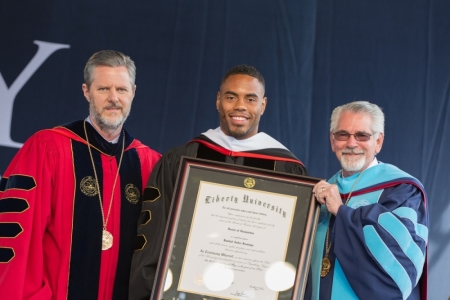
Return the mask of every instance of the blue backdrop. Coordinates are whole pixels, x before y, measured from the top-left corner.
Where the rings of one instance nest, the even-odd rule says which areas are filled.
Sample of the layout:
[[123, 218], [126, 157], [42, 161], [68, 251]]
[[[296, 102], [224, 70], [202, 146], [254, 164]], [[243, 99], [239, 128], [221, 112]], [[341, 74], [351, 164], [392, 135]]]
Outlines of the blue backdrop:
[[243, 63], [255, 65], [266, 79], [268, 104], [260, 129], [281, 141], [304, 162], [313, 176], [328, 178], [340, 168], [329, 146], [329, 117], [334, 107], [355, 100], [368, 100], [382, 107], [386, 115], [385, 144], [378, 158], [382, 161], [395, 164], [421, 180], [428, 191], [431, 226], [429, 252], [429, 299], [446, 299], [450, 294], [450, 246], [447, 242], [450, 238], [450, 207], [446, 199], [450, 194], [450, 113], [450, 2], [443, 0], [342, 0], [338, 1], [324, 0], [236, 0], [96, 1], [80, 0], [71, 2], [59, 0], [25, 1], [0, 1], [0, 175], [22, 143], [37, 130], [87, 117], [88, 106], [81, 92], [83, 66], [90, 55], [101, 49], [115, 49], [130, 55], [137, 65], [137, 93], [126, 128], [143, 142], [162, 153], [219, 124], [214, 100], [222, 75], [232, 66]]

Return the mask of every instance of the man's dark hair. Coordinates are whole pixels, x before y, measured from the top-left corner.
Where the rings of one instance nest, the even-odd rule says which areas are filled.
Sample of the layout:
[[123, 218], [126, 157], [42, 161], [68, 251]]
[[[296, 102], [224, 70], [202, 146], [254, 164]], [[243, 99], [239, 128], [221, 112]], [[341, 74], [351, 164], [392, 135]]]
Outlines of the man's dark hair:
[[241, 74], [250, 76], [255, 78], [260, 82], [264, 89], [265, 89], [265, 82], [263, 77], [255, 67], [247, 65], [239, 65], [232, 68], [226, 73], [222, 79], [221, 84], [223, 84], [230, 76], [235, 75]]

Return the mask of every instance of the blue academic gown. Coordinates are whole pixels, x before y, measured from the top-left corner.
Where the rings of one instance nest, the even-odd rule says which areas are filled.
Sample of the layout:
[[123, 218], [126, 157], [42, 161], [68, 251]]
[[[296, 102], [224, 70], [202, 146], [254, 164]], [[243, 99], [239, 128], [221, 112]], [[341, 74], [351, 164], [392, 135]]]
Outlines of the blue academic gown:
[[[325, 206], [321, 206], [321, 214], [316, 235], [311, 264], [311, 272], [305, 299], [421, 299], [421, 292], [426, 295], [426, 286], [417, 284], [426, 265], [426, 250], [428, 239], [428, 215], [426, 205], [426, 195], [422, 184], [416, 179], [392, 165], [380, 163], [365, 170], [355, 188], [347, 205], [340, 207], [336, 217], [331, 218]], [[344, 203], [359, 173], [343, 178], [340, 171], [329, 179], [328, 183], [336, 183]], [[324, 253], [326, 233], [330, 221], [331, 229], [329, 239], [333, 243], [328, 257], [332, 263], [331, 271], [324, 278], [320, 278], [321, 264]]]

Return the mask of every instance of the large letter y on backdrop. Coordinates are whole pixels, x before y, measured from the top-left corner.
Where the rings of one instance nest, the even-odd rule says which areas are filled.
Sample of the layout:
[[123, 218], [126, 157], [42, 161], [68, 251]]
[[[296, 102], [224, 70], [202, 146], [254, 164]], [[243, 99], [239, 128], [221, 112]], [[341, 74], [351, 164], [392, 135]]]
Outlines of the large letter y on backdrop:
[[14, 142], [11, 138], [11, 125], [14, 101], [17, 94], [30, 78], [42, 64], [51, 54], [60, 49], [66, 48], [70, 48], [70, 45], [53, 43], [35, 40], [34, 43], [38, 45], [38, 51], [32, 59], [8, 89], [4, 80], [0, 72], [0, 104], [1, 108], [0, 113], [0, 146], [4, 146], [18, 148], [22, 147], [22, 143]]

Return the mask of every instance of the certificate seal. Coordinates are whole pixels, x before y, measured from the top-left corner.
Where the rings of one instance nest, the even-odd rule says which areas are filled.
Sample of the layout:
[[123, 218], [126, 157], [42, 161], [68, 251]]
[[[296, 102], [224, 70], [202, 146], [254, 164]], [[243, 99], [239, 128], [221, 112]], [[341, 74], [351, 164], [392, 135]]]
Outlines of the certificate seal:
[[134, 204], [138, 203], [138, 202], [140, 198], [140, 194], [139, 190], [135, 185], [131, 184], [127, 184], [125, 187], [125, 194], [126, 198], [130, 203]]
[[245, 179], [244, 182], [244, 186], [248, 188], [252, 188], [254, 187], [256, 182], [254, 182], [256, 181], [252, 178], [249, 177]]
[[88, 196], [93, 197], [91, 196], [96, 196], [98, 192], [98, 188], [95, 179], [91, 176], [85, 176], [80, 182], [80, 188], [83, 193]]
[[202, 286], [204, 284], [203, 275], [201, 274], [199, 274], [195, 276], [194, 279], [194, 283], [199, 286]]

